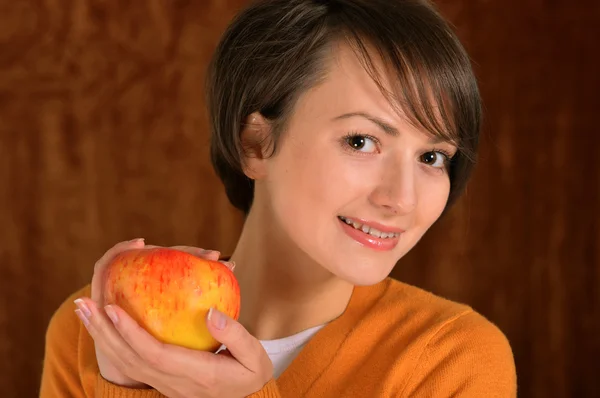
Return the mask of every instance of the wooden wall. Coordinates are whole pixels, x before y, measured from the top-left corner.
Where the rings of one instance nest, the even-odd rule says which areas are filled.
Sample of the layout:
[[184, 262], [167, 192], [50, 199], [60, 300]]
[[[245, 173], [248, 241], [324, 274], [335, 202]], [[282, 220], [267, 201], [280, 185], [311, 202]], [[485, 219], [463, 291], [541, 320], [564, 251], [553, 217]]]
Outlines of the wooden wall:
[[[242, 220], [229, 206], [208, 162], [206, 118], [202, 91], [205, 66], [222, 30], [243, 0], [184, 1], [0, 0], [0, 285], [0, 394], [4, 397], [35, 397], [39, 382], [45, 328], [53, 311], [67, 295], [90, 280], [93, 262], [116, 241], [140, 236], [157, 245], [189, 244], [231, 251]], [[598, 123], [600, 8], [599, 1], [440, 0], [442, 11], [454, 22], [476, 65], [486, 106], [486, 121], [480, 163], [467, 195], [396, 268], [394, 276], [446, 296], [469, 303], [501, 327], [512, 342], [518, 369], [520, 397], [571, 397], [600, 396], [595, 367], [600, 350], [600, 166], [596, 155], [600, 142]]]

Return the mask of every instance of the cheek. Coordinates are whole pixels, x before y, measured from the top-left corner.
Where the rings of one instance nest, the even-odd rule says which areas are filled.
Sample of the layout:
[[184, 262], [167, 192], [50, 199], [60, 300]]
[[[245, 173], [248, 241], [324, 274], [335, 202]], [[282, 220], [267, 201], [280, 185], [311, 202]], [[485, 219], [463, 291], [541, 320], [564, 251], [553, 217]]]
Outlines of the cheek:
[[321, 256], [323, 248], [335, 245], [337, 222], [335, 217], [348, 208], [349, 204], [364, 196], [365, 167], [358, 167], [344, 157], [335, 152], [335, 148], [326, 145], [307, 147], [298, 144], [282, 149], [269, 167], [269, 198], [276, 221], [290, 238], [305, 251], [312, 254], [319, 261], [329, 261]]
[[448, 178], [444, 178], [436, 177], [436, 181], [428, 181], [419, 187], [420, 191], [420, 197], [417, 215], [419, 220], [419, 224], [423, 225], [427, 229], [440, 217], [446, 205], [448, 199], [450, 187], [450, 183]]
[[269, 167], [270, 192], [274, 201], [280, 206], [297, 210], [309, 208], [314, 212], [334, 205], [333, 200], [340, 192], [345, 180], [344, 171], [330, 152], [314, 144], [310, 146], [303, 142], [291, 142], [283, 148]]
[[303, 142], [296, 145], [289, 145], [285, 148], [281, 148], [281, 152], [270, 163], [268, 174], [268, 183], [269, 195], [276, 212], [280, 213], [280, 217], [295, 223], [302, 223], [308, 220], [310, 214], [314, 214], [319, 207], [317, 205], [323, 201], [326, 179], [322, 172], [323, 166], [322, 162], [317, 162], [314, 155], [303, 149]]

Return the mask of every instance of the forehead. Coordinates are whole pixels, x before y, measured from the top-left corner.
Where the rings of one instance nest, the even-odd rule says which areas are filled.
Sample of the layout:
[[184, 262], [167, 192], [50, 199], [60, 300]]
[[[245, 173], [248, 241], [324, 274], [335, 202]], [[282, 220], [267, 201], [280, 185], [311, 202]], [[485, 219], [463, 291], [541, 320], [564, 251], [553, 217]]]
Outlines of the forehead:
[[[326, 77], [323, 83], [323, 95], [336, 100], [331, 103], [332, 107], [338, 106], [346, 108], [350, 106], [361, 107], [366, 111], [377, 111], [386, 113], [389, 117], [395, 112], [392, 104], [383, 94], [375, 79], [369, 73], [352, 47], [343, 41], [333, 44], [326, 63], [327, 71]], [[386, 71], [383, 61], [378, 57], [372, 57], [382, 88], [391, 92], [390, 75]]]
[[[369, 55], [373, 70], [368, 69], [360, 55], [354, 48], [345, 42], [341, 41], [332, 45], [326, 56], [324, 65], [326, 73], [320, 84], [314, 87], [306, 93], [310, 99], [308, 105], [315, 116], [331, 117], [353, 112], [370, 114], [387, 121], [392, 125], [415, 129], [420, 132], [430, 136], [438, 136], [418, 122], [414, 114], [415, 103], [408, 105], [407, 100], [403, 100], [396, 73], [370, 48]], [[430, 102], [425, 105], [432, 111], [437, 123], [444, 124], [438, 108], [432, 101], [433, 97], [430, 92], [429, 98]], [[423, 107], [417, 103], [416, 107]], [[440, 137], [447, 141], [446, 137]], [[426, 113], [418, 110], [422, 114]]]

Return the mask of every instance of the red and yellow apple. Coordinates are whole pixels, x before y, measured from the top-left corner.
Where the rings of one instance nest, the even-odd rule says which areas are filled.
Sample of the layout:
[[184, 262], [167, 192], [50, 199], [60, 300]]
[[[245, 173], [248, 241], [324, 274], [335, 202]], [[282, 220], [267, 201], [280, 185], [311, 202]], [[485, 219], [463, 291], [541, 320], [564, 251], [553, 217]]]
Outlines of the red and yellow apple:
[[240, 292], [238, 283], [232, 271], [221, 262], [202, 259], [186, 252], [168, 248], [153, 248], [128, 250], [117, 255], [107, 268], [105, 276], [104, 293], [105, 304], [116, 304], [129, 314], [138, 324], [161, 342], [204, 351], [215, 351], [222, 345], [213, 338], [207, 328], [206, 319], [208, 310], [213, 307], [237, 320], [239, 315], [240, 303]]

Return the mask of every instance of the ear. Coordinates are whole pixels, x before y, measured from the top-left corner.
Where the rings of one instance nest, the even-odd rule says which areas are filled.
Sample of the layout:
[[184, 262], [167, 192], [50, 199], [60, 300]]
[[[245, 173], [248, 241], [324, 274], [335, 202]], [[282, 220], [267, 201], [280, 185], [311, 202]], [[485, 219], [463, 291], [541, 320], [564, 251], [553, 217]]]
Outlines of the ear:
[[263, 178], [266, 174], [266, 161], [271, 152], [272, 147], [271, 132], [271, 124], [258, 112], [254, 112], [248, 116], [242, 126], [242, 130], [240, 136], [243, 150], [242, 167], [246, 176], [254, 180]]

